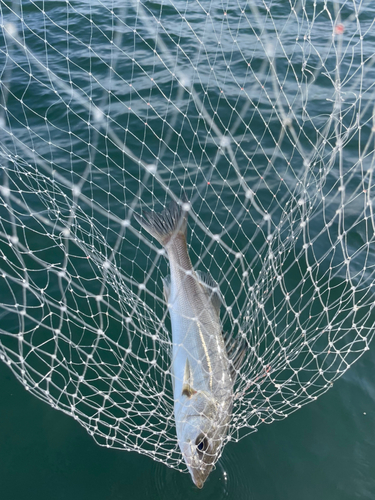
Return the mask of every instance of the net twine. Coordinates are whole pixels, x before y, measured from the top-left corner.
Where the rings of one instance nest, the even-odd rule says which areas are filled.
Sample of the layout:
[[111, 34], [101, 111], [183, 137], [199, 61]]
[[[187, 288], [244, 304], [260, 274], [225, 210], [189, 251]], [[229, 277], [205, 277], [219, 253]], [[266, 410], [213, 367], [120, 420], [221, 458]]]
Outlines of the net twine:
[[227, 440], [237, 440], [264, 424], [282, 419], [323, 394], [368, 348], [373, 335], [374, 225], [372, 192], [374, 160], [374, 78], [373, 23], [366, 2], [289, 2], [283, 9], [269, 1], [206, 3], [188, 0], [158, 4], [136, 1], [120, 8], [109, 2], [48, 4], [0, 1], [1, 46], [0, 145], [0, 358], [30, 393], [78, 421], [100, 445], [143, 453], [173, 468], [186, 469], [176, 442], [170, 369], [171, 335], [160, 279], [168, 273], [164, 251], [140, 230], [132, 215], [144, 206], [159, 210], [186, 191], [190, 202], [188, 241], [194, 268], [212, 273], [223, 295], [222, 328], [244, 338], [249, 349], [237, 376], [234, 409]]

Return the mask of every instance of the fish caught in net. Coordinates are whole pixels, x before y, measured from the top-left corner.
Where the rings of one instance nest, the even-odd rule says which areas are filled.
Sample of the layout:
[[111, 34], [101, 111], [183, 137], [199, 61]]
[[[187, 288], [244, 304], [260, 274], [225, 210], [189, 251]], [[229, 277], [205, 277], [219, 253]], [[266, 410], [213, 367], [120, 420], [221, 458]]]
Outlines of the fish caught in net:
[[[204, 311], [215, 310], [215, 334], [231, 377], [229, 418], [211, 466], [218, 460], [228, 440], [237, 440], [261, 426], [284, 418], [327, 391], [370, 346], [375, 318], [373, 289], [375, 274], [373, 178], [375, 152], [374, 87], [375, 76], [374, 11], [371, 2], [301, 1], [278, 3], [267, 0], [236, 2], [160, 1], [25, 2], [0, 0], [0, 90], [0, 357], [27, 391], [78, 421], [100, 445], [142, 453], [175, 469], [188, 470], [176, 431], [173, 361], [176, 350], [172, 312], [164, 286], [173, 266], [165, 249], [140, 226], [142, 212], [152, 221], [172, 204], [188, 214], [186, 240], [191, 267], [188, 274], [203, 295]], [[192, 361], [183, 371], [185, 397], [194, 394]], [[195, 444], [200, 453], [207, 445], [201, 437]]]

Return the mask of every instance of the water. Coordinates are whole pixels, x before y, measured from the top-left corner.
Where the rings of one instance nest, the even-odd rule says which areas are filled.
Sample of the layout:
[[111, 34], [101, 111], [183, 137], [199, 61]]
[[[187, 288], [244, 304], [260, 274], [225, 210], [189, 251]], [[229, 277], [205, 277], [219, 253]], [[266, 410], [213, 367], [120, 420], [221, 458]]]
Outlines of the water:
[[[0, 435], [1, 493], [3, 499], [124, 499], [210, 499], [231, 498], [269, 500], [319, 499], [326, 500], [373, 499], [375, 494], [375, 389], [372, 376], [375, 358], [373, 348], [363, 356], [327, 394], [280, 422], [261, 426], [258, 432], [226, 447], [222, 458], [201, 492], [196, 489], [188, 476], [143, 456], [99, 447], [72, 418], [52, 409], [25, 391], [5, 365], [0, 364]], [[58, 26], [45, 21], [38, 8], [31, 4], [24, 6], [23, 15], [34, 35], [26, 35], [29, 45], [47, 65], [67, 82], [69, 71], [75, 83], [73, 94], [59, 87], [60, 98], [56, 98], [52, 90], [29, 79], [22, 71], [12, 68], [11, 90], [16, 97], [8, 95], [8, 106], [22, 122], [23, 111], [19, 105], [20, 95], [31, 110], [28, 121], [32, 131], [38, 131], [40, 138], [20, 126], [18, 136], [27, 144], [33, 139], [40, 154], [55, 161], [62, 175], [77, 181], [85, 170], [88, 155], [101, 170], [93, 169], [89, 185], [84, 186], [102, 207], [109, 208], [120, 217], [124, 215], [124, 203], [132, 201], [138, 185], [139, 168], [127, 160], [124, 171], [122, 155], [113, 147], [107, 159], [103, 154], [108, 144], [100, 134], [91, 136], [84, 121], [93, 117], [85, 107], [88, 94], [96, 103], [103, 97], [96, 79], [111, 88], [114, 97], [101, 105], [122, 126], [112, 125], [119, 135], [126, 126], [125, 140], [143, 160], [153, 162], [159, 143], [151, 133], [143, 134], [148, 98], [163, 116], [166, 104], [158, 92], [170, 90], [172, 100], [188, 112], [189, 120], [205, 140], [207, 132], [194, 107], [170, 84], [171, 76], [168, 70], [156, 60], [150, 60], [147, 45], [154, 39], [140, 22], [138, 28], [144, 39], [144, 45], [132, 46], [133, 35], [125, 29], [121, 43], [128, 50], [118, 59], [116, 70], [124, 78], [108, 80], [108, 63], [111, 50], [107, 35], [112, 32], [112, 17], [100, 5], [89, 2], [76, 3], [68, 18], [65, 4], [44, 1], [44, 8]], [[200, 6], [191, 3], [189, 15], [194, 21], [195, 32], [184, 32], [173, 9], [166, 4], [163, 9], [163, 25], [174, 39], [180, 38], [191, 60], [200, 61], [199, 74], [204, 84], [210, 83], [211, 73], [207, 61], [215, 61], [215, 71], [222, 77], [229, 53], [234, 78], [227, 78], [223, 87], [228, 100], [220, 100], [215, 84], [210, 89], [204, 106], [216, 108], [225, 127], [233, 125], [229, 106], [238, 100], [238, 88], [233, 82], [242, 78], [247, 70], [238, 50], [239, 45], [246, 56], [252, 32], [240, 23], [230, 34], [225, 30], [221, 43], [227, 48], [222, 52], [214, 50], [218, 41], [223, 13], [221, 8], [212, 9], [212, 24], [202, 23]], [[315, 111], [312, 123], [316, 128], [322, 125], [331, 88], [319, 73], [314, 93], [308, 97], [307, 112]], [[225, 213], [224, 205], [217, 206], [213, 217], [214, 191], [206, 187], [206, 203], [194, 207], [212, 232], [218, 231]], [[183, 161], [189, 156], [187, 183], [195, 181], [199, 187], [203, 181], [184, 144], [173, 136], [167, 142]], [[122, 262], [131, 267], [133, 280], [141, 282], [150, 261], [140, 253], [136, 253], [136, 266], [132, 262], [132, 249], [122, 247]], [[263, 94], [252, 88], [248, 79], [246, 89], [267, 121], [273, 112]], [[156, 91], [141, 70], [128, 77], [132, 56], [150, 73], [154, 67], [159, 87]], [[282, 169], [282, 159], [269, 135], [261, 138], [264, 149]], [[118, 228], [96, 213], [110, 246], [115, 241]], [[175, 177], [184, 174], [183, 162], [176, 161], [171, 151], [164, 150], [161, 155], [165, 164], [173, 164]], [[219, 163], [211, 178], [211, 185], [216, 187], [223, 184], [225, 163]], [[62, 65], [60, 55], [41, 41], [44, 31], [54, 47], [70, 57], [72, 64]], [[299, 35], [291, 17], [282, 33], [283, 46], [288, 48], [288, 34]], [[149, 119], [154, 131], [166, 138], [162, 120], [151, 114]], [[2, 329], [12, 332], [19, 324], [9, 315], [2, 318]], [[208, 170], [210, 154], [215, 154], [216, 148], [208, 139], [202, 164]], [[264, 54], [260, 48], [252, 56], [252, 67], [261, 71]], [[84, 45], [70, 39], [60, 27], [78, 30]], [[279, 181], [269, 177], [270, 183], [259, 188], [266, 202], [270, 187], [274, 189]], [[131, 27], [135, 22], [134, 11], [129, 3], [122, 11]], [[16, 60], [27, 65], [27, 59], [19, 49], [10, 46], [9, 51]], [[197, 37], [204, 38], [208, 57], [198, 57]], [[42, 67], [33, 64], [32, 73], [44, 83], [46, 76]], [[44, 246], [42, 238], [37, 233], [28, 235], [29, 244]], [[345, 149], [346, 160], [356, 156], [355, 143]], [[263, 128], [260, 114], [252, 120], [252, 129]], [[273, 11], [274, 22], [282, 22], [283, 8]], [[313, 53], [309, 58], [310, 69], [319, 65], [319, 58]], [[192, 141], [191, 128], [182, 128], [187, 145]], [[314, 45], [325, 55], [327, 46], [324, 39]], [[155, 273], [155, 292], [160, 294], [160, 272]], [[90, 42], [96, 50], [90, 61], [87, 57], [87, 46]], [[247, 243], [244, 234], [235, 237], [240, 249]], [[59, 261], [60, 256], [47, 251], [42, 258]], [[362, 50], [366, 59], [372, 50], [367, 39]], [[373, 18], [369, 9], [368, 16], [360, 20], [368, 28]], [[366, 89], [374, 78], [370, 68], [364, 83]], [[192, 251], [201, 256], [204, 245], [196, 243]], [[35, 209], [43, 210], [31, 196], [27, 202]], [[260, 176], [247, 169], [248, 183]], [[238, 160], [241, 169], [248, 163], [239, 152]], [[150, 4], [149, 8], [157, 14], [161, 4]], [[321, 16], [315, 21], [325, 28], [326, 17]], [[246, 132], [242, 123], [235, 129], [238, 135]], [[89, 270], [82, 264], [80, 276], [88, 276]], [[228, 11], [238, 22], [238, 8]], [[157, 197], [163, 198], [165, 192], [156, 185]], [[296, 114], [303, 103], [296, 99], [294, 106]], [[351, 11], [346, 4], [342, 16], [351, 16]], [[176, 118], [172, 108], [167, 114], [171, 122]], [[262, 170], [263, 152], [255, 166]], [[294, 94], [293, 80], [288, 80], [289, 92]], [[181, 70], [188, 60], [180, 54]], [[334, 60], [326, 62], [328, 69], [334, 70]], [[272, 81], [264, 81], [272, 96]], [[90, 140], [95, 144], [96, 152], [86, 146]], [[281, 56], [277, 63], [281, 69], [286, 62]], [[103, 31], [91, 27], [90, 17]], [[66, 105], [71, 100], [75, 107], [68, 112]], [[228, 207], [235, 202], [229, 197], [224, 200]], [[255, 146], [249, 133], [248, 148]], [[300, 55], [297, 49], [294, 55], [296, 66]], [[215, 265], [208, 254], [206, 265]], [[15, 21], [4, 9], [6, 20]], [[64, 148], [51, 147], [44, 139]], [[1, 138], [9, 148], [9, 136]], [[308, 140], [301, 137], [304, 147], [308, 147]], [[346, 101], [349, 110], [351, 97], [347, 94]], [[137, 92], [124, 84], [130, 81]], [[111, 181], [102, 173], [111, 172]], [[26, 223], [31, 226], [36, 223], [29, 218]], [[285, 152], [292, 146], [284, 142]], [[323, 254], [326, 248], [314, 249]], [[177, 47], [169, 41], [171, 51]], [[74, 153], [71, 158], [69, 152], [70, 145]], [[2, 289], [2, 297], [9, 293]], [[366, 140], [366, 129], [361, 137]], [[319, 230], [319, 219], [314, 230]], [[351, 120], [348, 112], [344, 119]]]
[[250, 500], [314, 500], [318, 498], [325, 500], [373, 499], [375, 491], [375, 390], [372, 376], [375, 362], [375, 350], [369, 350], [333, 388], [316, 402], [303, 408], [283, 421], [266, 426], [236, 444], [232, 442], [226, 446], [222, 459], [202, 490], [195, 488], [189, 477], [141, 455], [102, 448], [98, 446], [73, 419], [47, 406], [26, 392], [4, 365], [0, 365], [1, 398], [0, 403], [0, 451], [2, 499], [77, 500], [84, 498], [113, 500], [206, 499], [235, 498]]

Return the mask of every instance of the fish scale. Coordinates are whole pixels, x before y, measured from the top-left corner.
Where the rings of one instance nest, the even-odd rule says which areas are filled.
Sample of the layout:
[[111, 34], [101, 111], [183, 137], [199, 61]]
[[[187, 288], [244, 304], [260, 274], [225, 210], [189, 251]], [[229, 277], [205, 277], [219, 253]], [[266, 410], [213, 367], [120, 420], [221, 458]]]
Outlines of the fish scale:
[[238, 353], [235, 340], [231, 342], [223, 337], [220, 319], [220, 301], [216, 291], [218, 287], [210, 276], [195, 272], [189, 256], [186, 239], [187, 223], [187, 213], [173, 200], [167, 209], [160, 213], [148, 212], [141, 216], [135, 215], [136, 220], [165, 247], [170, 267], [170, 277], [164, 280], [164, 292], [171, 320], [173, 349], [172, 353], [171, 368], [174, 397], [174, 412], [179, 446], [194, 483], [201, 489], [221, 453], [230, 421], [233, 401], [233, 359], [231, 365], [225, 345], [230, 345], [236, 354], [236, 363], [240, 362], [242, 357]]

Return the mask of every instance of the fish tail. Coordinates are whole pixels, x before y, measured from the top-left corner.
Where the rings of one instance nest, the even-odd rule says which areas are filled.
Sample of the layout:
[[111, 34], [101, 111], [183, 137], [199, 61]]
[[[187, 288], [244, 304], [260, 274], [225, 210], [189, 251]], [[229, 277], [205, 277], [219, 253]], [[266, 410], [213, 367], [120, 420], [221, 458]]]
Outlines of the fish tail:
[[138, 223], [154, 237], [161, 245], [166, 246], [171, 240], [179, 235], [186, 237], [187, 227], [187, 212], [184, 208], [186, 202], [184, 198], [179, 204], [173, 200], [169, 205], [169, 206], [159, 213], [152, 211], [143, 213], [142, 215], [134, 214], [134, 216]]

